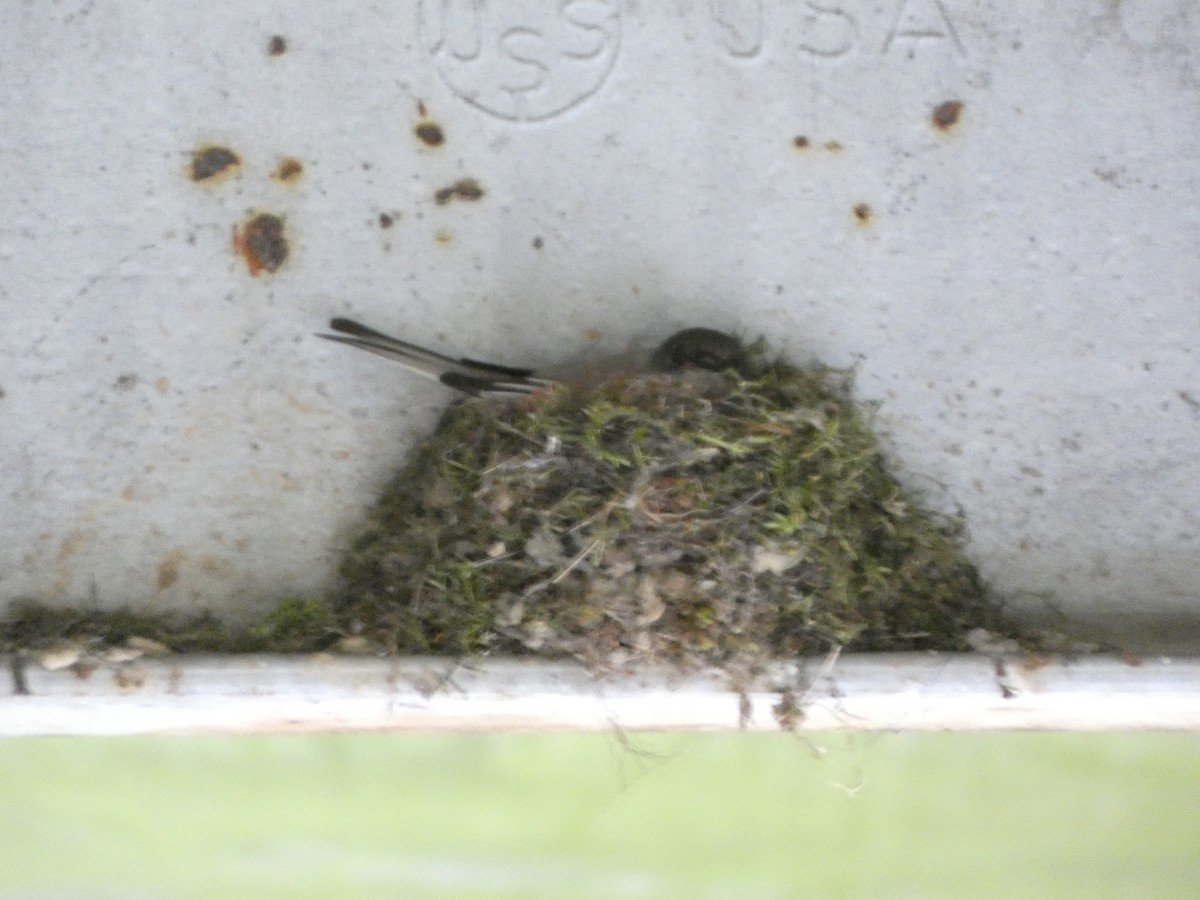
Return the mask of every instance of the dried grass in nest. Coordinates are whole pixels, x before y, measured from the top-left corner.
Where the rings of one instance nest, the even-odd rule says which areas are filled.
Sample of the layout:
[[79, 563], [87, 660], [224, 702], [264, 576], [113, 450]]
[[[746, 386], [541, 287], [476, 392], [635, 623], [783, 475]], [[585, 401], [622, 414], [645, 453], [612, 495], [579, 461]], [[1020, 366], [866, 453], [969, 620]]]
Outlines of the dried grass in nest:
[[488, 651], [574, 657], [602, 669], [625, 663], [671, 662], [686, 668], [716, 665], [729, 669], [841, 647], [850, 650], [965, 649], [965, 635], [972, 627], [1011, 632], [971, 563], [963, 556], [956, 524], [924, 512], [891, 474], [866, 416], [852, 401], [848, 373], [825, 369], [801, 370], [767, 358], [761, 345], [752, 348], [746, 372], [642, 376], [609, 382], [585, 398], [557, 389], [512, 403], [470, 400], [455, 405], [382, 493], [341, 566], [346, 584], [334, 607], [340, 628], [390, 652], [468, 654]]

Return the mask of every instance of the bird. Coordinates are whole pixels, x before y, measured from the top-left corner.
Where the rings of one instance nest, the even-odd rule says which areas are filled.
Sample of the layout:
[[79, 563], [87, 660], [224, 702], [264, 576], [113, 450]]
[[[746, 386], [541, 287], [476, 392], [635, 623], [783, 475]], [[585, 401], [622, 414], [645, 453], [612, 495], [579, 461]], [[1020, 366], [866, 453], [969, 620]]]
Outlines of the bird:
[[[571, 382], [571, 378], [556, 379], [541, 374], [533, 368], [505, 366], [464, 357], [456, 358], [392, 337], [349, 318], [335, 317], [330, 320], [328, 328], [337, 334], [317, 333], [321, 338], [359, 348], [397, 362], [408, 369], [465, 394], [483, 397], [522, 397]], [[646, 373], [678, 373], [693, 369], [721, 372], [727, 370], [743, 371], [746, 364], [746, 351], [741, 341], [733, 335], [707, 327], [690, 327], [677, 332], [659, 345], [643, 368]]]

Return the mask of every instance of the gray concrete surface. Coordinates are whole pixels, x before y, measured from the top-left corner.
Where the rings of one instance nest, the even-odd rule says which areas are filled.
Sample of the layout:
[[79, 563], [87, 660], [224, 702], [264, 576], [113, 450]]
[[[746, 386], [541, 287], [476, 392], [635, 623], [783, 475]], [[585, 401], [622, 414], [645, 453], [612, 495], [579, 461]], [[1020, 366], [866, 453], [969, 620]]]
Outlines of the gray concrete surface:
[[[907, 480], [967, 516], [973, 555], [988, 578], [1042, 616], [1057, 608], [1174, 646], [1193, 644], [1200, 588], [1200, 155], [1200, 17], [1186, 0], [1019, 5], [972, 0], [627, 2], [491, 3], [454, 0], [388, 5], [93, 2], [7, 5], [0, 14], [0, 525], [0, 604], [23, 598], [253, 615], [282, 595], [329, 585], [341, 540], [404, 450], [430, 426], [449, 393], [311, 336], [331, 314], [350, 314], [416, 341], [507, 363], [554, 363], [583, 346], [606, 351], [654, 342], [683, 324], [705, 324], [765, 337], [797, 359], [859, 365], [859, 393], [875, 401]], [[260, 212], [282, 217], [289, 254], [276, 271], [254, 273], [232, 235]], [[194, 182], [192, 154], [209, 144], [229, 147], [242, 162], [228, 177]], [[474, 178], [484, 196], [437, 203], [438, 190]], [[423, 121], [442, 129], [441, 145], [414, 132]], [[280, 167], [287, 158], [303, 167], [289, 182]]]

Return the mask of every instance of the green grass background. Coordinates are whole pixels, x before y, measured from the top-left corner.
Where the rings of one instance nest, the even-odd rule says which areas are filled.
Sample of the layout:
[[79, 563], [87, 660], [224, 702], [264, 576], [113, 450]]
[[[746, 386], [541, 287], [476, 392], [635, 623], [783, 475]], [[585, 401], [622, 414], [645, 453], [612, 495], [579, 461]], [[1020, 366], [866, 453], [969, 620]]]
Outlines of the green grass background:
[[411, 897], [424, 898], [1183, 897], [1200, 895], [1200, 734], [1077, 735], [1019, 734], [783, 735], [779, 734], [547, 735], [366, 735], [8, 740], [0, 743], [0, 898]]

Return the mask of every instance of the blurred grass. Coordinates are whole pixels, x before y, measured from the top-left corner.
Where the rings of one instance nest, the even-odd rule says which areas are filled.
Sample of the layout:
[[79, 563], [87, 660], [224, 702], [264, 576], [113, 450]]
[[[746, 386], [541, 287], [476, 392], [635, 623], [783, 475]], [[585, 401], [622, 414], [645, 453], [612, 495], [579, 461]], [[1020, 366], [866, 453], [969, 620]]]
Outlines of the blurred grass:
[[703, 898], [1052, 896], [1062, 898], [1189, 896], [1200, 881], [1200, 734], [1071, 735], [1057, 734], [849, 735], [683, 734], [563, 735], [336, 735], [315, 737], [27, 739], [0, 742], [0, 897], [166, 897]]

